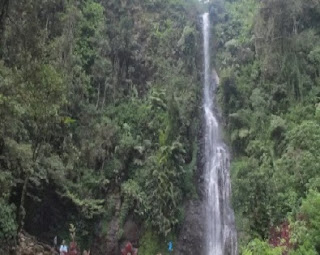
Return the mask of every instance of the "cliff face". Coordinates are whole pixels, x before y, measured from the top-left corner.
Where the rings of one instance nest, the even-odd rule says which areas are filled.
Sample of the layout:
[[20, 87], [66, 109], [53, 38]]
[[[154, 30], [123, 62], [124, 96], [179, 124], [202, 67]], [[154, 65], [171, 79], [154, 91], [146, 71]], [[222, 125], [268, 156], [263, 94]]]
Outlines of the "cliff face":
[[205, 164], [204, 151], [205, 150], [204, 145], [204, 118], [203, 113], [199, 115], [203, 117], [201, 117], [201, 122], [197, 137], [198, 150], [197, 157], [197, 163], [194, 169], [194, 176], [193, 183], [196, 188], [196, 196], [185, 203], [185, 217], [181, 228], [179, 232], [175, 252], [174, 254], [179, 255], [205, 254], [205, 220], [206, 215], [205, 206], [205, 185], [204, 168]]
[[186, 206], [185, 217], [182, 228], [181, 228], [178, 239], [177, 246], [175, 250], [174, 254], [181, 255], [204, 254], [205, 226], [204, 227], [205, 208], [202, 200], [196, 199], [198, 200], [193, 200], [188, 202]]
[[[182, 134], [188, 148], [184, 158], [186, 173], [189, 177], [176, 176], [175, 179], [183, 179], [184, 193], [180, 195], [184, 198], [179, 205], [183, 210], [183, 217], [180, 217], [179, 228], [172, 228], [170, 236], [175, 240], [174, 251], [178, 254], [196, 254], [203, 249], [204, 228], [203, 223], [204, 213], [203, 202], [203, 177], [201, 172], [202, 166], [200, 153], [193, 154], [196, 148], [201, 148], [198, 129], [201, 114], [199, 105], [201, 101], [199, 96], [201, 89], [200, 83], [201, 61], [201, 34], [199, 27], [200, 18], [195, 10], [188, 9], [185, 5], [167, 3], [171, 8], [166, 11], [157, 12], [157, 7], [148, 9], [138, 4], [135, 8], [133, 13], [128, 16], [133, 19], [131, 32], [132, 39], [137, 42], [139, 50], [129, 51], [131, 58], [130, 63], [138, 72], [135, 79], [141, 79], [141, 84], [149, 80], [166, 80], [170, 83], [174, 83], [178, 75], [188, 75], [192, 80], [180, 87], [181, 92], [170, 91], [166, 96], [178, 96], [179, 104], [184, 103], [183, 93], [190, 93], [190, 106], [184, 105], [185, 109], [180, 108], [180, 114], [190, 113], [184, 116], [184, 120], [189, 126]], [[142, 247], [142, 252], [148, 255], [150, 251], [146, 247], [145, 236], [145, 232], [149, 227], [147, 221], [141, 221], [132, 211], [128, 213], [129, 221], [119, 222], [120, 213], [126, 205], [123, 196], [119, 199], [120, 207], [109, 222], [107, 233], [97, 232], [92, 249], [100, 254], [106, 253], [112, 255], [116, 255], [126, 242], [130, 241], [135, 247]], [[166, 240], [170, 238], [154, 238], [161, 243], [153, 252], [166, 251]], [[164, 66], [170, 66], [176, 75], [167, 77], [163, 76]], [[154, 98], [158, 107], [167, 107], [158, 99]], [[136, 233], [132, 235], [132, 228], [125, 228], [133, 225]], [[150, 29], [151, 23], [156, 30]], [[180, 19], [178, 15], [185, 16]], [[155, 231], [155, 237], [159, 234]], [[143, 63], [144, 69], [140, 68]], [[149, 192], [156, 192], [154, 189]], [[180, 86], [178, 82], [175, 86]], [[181, 121], [179, 116], [177, 121]], [[193, 109], [189, 108], [192, 104]]]

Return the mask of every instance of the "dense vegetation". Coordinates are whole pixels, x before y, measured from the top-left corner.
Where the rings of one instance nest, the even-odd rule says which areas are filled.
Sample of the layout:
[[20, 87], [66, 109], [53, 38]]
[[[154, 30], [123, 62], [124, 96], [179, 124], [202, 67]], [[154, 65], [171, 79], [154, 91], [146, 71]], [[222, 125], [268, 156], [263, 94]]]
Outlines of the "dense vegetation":
[[[316, 0], [267, 0], [263, 1], [249, 0], [231, 0], [224, 2], [214, 2], [211, 13], [215, 23], [214, 29], [216, 54], [214, 58], [219, 70], [221, 81], [218, 94], [226, 124], [226, 133], [233, 151], [232, 177], [233, 191], [233, 205], [236, 212], [239, 237], [243, 254], [288, 254], [320, 254], [319, 228], [320, 216], [320, 184], [319, 180], [320, 166], [320, 82], [319, 78], [320, 50], [320, 2]], [[273, 250], [268, 243], [278, 247]]]
[[[16, 243], [18, 232], [24, 230], [50, 243], [55, 235], [67, 239], [69, 224], [73, 223], [77, 231], [77, 240], [85, 247], [89, 247], [96, 237], [108, 234], [113, 222], [117, 222], [117, 239], [121, 242], [125, 221], [130, 218], [137, 222], [142, 231], [140, 238], [140, 252], [144, 255], [154, 254], [162, 249], [159, 245], [165, 237], [175, 238], [184, 217], [184, 201], [196, 195], [193, 180], [197, 157], [201, 94], [202, 47], [199, 21], [198, 0], [1, 0], [0, 6], [0, 254], [4, 253]], [[239, 241], [242, 254], [277, 254], [314, 255], [320, 253], [320, 11], [320, 0], [216, 0], [209, 4], [213, 30], [212, 59], [220, 76], [220, 85], [217, 92], [225, 125], [225, 136], [232, 150], [233, 161], [231, 170], [234, 208], [236, 213]]]
[[68, 238], [68, 227], [71, 222], [75, 225], [79, 241], [88, 246], [95, 234], [108, 231], [108, 224], [116, 217], [120, 226], [118, 238], [122, 236], [121, 228], [129, 215], [142, 225], [153, 238], [174, 234], [182, 220], [184, 200], [194, 195], [193, 176], [196, 161], [200, 90], [201, 50], [200, 34], [197, 26], [197, 1], [187, 0], [69, 0], [14, 0], [0, 2], [0, 214], [0, 251], [14, 243], [18, 232], [23, 229], [51, 243], [55, 235]]

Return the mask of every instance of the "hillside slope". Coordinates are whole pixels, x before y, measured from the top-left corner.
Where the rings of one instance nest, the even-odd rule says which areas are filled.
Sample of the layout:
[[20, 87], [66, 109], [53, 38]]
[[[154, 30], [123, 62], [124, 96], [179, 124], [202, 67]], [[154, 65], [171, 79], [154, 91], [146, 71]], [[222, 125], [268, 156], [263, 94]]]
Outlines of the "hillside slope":
[[[233, 202], [237, 217], [240, 240], [243, 245], [243, 254], [281, 254], [285, 252], [292, 254], [319, 254], [320, 248], [318, 223], [320, 207], [319, 179], [320, 119], [319, 46], [320, 3], [316, 0], [291, 0], [287, 1], [275, 0], [260, 1], [250, 0], [216, 2], [212, 7], [212, 17], [216, 20], [214, 30], [216, 41], [215, 46], [216, 60], [221, 80], [219, 91], [220, 102], [226, 122], [226, 135], [232, 148], [234, 160], [232, 166]], [[267, 243], [283, 249], [270, 249]]]
[[[147, 250], [155, 243], [155, 249], [166, 249], [165, 237], [176, 236], [182, 223], [185, 201], [195, 196], [194, 173], [196, 166], [200, 89], [199, 40], [200, 36], [197, 26], [198, 2], [177, 0], [128, 0], [22, 1], [1, 1], [0, 8], [0, 186], [0, 247], [5, 253], [15, 241], [18, 232], [24, 230], [46, 242], [51, 242], [56, 234], [59, 241], [69, 238], [68, 230], [71, 223], [76, 227], [76, 237], [82, 248], [93, 246], [97, 254], [118, 254], [120, 244], [129, 238], [125, 225], [137, 226], [138, 236], [131, 236], [135, 245], [140, 247], [144, 255], [149, 254]], [[162, 243], [157, 243], [158, 236]]]

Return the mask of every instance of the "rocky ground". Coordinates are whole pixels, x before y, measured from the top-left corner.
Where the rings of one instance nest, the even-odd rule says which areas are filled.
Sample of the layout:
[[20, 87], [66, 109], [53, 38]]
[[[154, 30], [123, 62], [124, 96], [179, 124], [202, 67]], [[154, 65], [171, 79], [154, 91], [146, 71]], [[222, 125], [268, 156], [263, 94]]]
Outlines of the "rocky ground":
[[33, 237], [25, 233], [20, 233], [19, 236], [19, 245], [14, 249], [13, 254], [20, 255], [56, 255], [58, 254], [53, 248], [46, 244], [42, 243], [38, 241]]

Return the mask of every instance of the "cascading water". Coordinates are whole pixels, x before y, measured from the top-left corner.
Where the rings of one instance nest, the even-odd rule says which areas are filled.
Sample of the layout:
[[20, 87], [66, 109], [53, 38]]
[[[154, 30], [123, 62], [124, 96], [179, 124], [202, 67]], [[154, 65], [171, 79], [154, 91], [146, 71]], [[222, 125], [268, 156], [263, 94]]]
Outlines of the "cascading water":
[[229, 204], [231, 187], [230, 189], [229, 163], [229, 154], [227, 149], [221, 138], [219, 124], [214, 112], [214, 93], [218, 80], [217, 74], [211, 72], [210, 63], [210, 51], [209, 47], [210, 33], [209, 13], [203, 14], [203, 30], [204, 52], [204, 100], [205, 134], [205, 163], [206, 185], [206, 243], [206, 255], [237, 255], [237, 239], [234, 220], [234, 214]]

